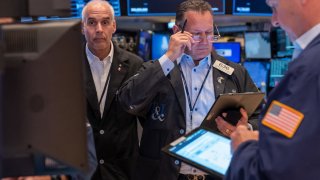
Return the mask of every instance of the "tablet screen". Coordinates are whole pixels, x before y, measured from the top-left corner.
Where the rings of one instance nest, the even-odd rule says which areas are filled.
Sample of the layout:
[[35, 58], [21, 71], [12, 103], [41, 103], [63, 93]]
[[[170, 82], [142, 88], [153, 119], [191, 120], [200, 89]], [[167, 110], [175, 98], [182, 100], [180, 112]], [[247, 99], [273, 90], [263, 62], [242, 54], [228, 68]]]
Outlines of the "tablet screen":
[[175, 141], [170, 144], [171, 147], [168, 150], [169, 153], [175, 155], [188, 163], [208, 172], [213, 172], [220, 175], [225, 175], [230, 163], [232, 157], [230, 139], [227, 138], [220, 135], [204, 129], [198, 129], [190, 134], [179, 139]]

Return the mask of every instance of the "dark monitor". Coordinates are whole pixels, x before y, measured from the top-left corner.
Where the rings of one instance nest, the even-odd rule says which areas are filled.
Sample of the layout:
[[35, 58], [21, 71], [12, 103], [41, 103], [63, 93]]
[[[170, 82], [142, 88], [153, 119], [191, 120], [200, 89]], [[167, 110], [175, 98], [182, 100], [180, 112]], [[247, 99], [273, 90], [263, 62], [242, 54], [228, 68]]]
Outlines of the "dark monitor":
[[1, 122], [0, 136], [2, 139], [0, 161], [2, 165], [2, 177], [64, 173], [63, 170], [67, 170], [66, 174], [76, 171], [86, 171], [88, 167], [87, 139], [86, 132], [84, 84], [82, 71], [83, 53], [80, 22], [78, 20], [70, 21], [51, 22], [32, 24], [17, 24], [3, 25], [0, 29], [1, 38], [0, 42], [3, 46], [0, 50], [0, 61], [3, 65], [1, 76]]
[[233, 0], [233, 15], [237, 15], [254, 16], [270, 16], [272, 15], [272, 11], [270, 7], [266, 4], [265, 0]]
[[[179, 4], [185, 0], [127, 0], [128, 14], [128, 16], [175, 16], [176, 11]], [[225, 0], [206, 0], [211, 4], [212, 8], [212, 11], [216, 14], [225, 14]]]
[[151, 58], [151, 52], [152, 32], [148, 31], [140, 31], [139, 34], [139, 38], [138, 51], [138, 55], [146, 61], [150, 60]]
[[1, 0], [0, 3], [0, 17], [13, 17], [34, 16], [71, 16], [71, 0]]
[[265, 93], [266, 93], [268, 84], [268, 79], [270, 67], [270, 63], [269, 62], [255, 61], [245, 61], [243, 65], [247, 70], [250, 76], [254, 82], [255, 84], [259, 89], [261, 91]]
[[244, 36], [245, 44], [245, 53], [246, 59], [268, 59], [268, 61], [271, 57], [271, 52], [270, 37], [270, 33], [268, 32], [245, 32]]
[[159, 58], [167, 51], [169, 43], [169, 34], [164, 33], [160, 33], [154, 32], [152, 35], [152, 51], [151, 49], [152, 57], [150, 57], [154, 60]]
[[271, 60], [270, 77], [269, 85], [270, 87], [274, 87], [277, 86], [288, 69], [288, 65], [291, 60], [290, 58], [284, 58], [280, 59], [273, 59]]
[[292, 57], [293, 52], [294, 50], [294, 46], [287, 34], [283, 29], [279, 28], [273, 28], [271, 32], [271, 43], [273, 58], [279, 58]]
[[233, 62], [237, 63], [241, 62], [241, 44], [238, 42], [216, 42], [212, 44], [217, 53], [218, 54]]

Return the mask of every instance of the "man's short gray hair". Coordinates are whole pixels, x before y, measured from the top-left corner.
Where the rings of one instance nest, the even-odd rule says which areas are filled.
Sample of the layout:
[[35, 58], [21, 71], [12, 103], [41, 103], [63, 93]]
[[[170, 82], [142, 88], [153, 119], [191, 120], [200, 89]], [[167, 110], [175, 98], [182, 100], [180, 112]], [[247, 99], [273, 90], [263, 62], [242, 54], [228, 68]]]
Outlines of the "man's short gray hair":
[[106, 6], [110, 9], [112, 15], [111, 17], [113, 21], [115, 19], [114, 10], [112, 6], [108, 1], [104, 0], [91, 0], [91, 1], [87, 3], [84, 7], [82, 11], [82, 20], [84, 23], [86, 12], [87, 7], [94, 4], [100, 4]]

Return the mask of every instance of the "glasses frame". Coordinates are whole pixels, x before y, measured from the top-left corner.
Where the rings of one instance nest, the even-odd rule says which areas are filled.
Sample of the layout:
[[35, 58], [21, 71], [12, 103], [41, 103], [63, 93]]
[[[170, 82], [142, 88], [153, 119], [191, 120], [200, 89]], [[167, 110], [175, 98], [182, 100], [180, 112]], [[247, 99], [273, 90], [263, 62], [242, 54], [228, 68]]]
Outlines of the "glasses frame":
[[[219, 30], [216, 24], [214, 24], [214, 29], [212, 37], [213, 35], [213, 41], [208, 40], [207, 36], [208, 38], [207, 34], [206, 36], [207, 40], [212, 43], [213, 42], [218, 41], [221, 37]], [[184, 30], [185, 22], [183, 26], [179, 25], [178, 26], [181, 30], [182, 31], [183, 30], [184, 32]], [[196, 42], [200, 42], [202, 39], [202, 37], [200, 37], [200, 41], [196, 41]], [[215, 29], [217, 33], [216, 35], [215, 33]]]

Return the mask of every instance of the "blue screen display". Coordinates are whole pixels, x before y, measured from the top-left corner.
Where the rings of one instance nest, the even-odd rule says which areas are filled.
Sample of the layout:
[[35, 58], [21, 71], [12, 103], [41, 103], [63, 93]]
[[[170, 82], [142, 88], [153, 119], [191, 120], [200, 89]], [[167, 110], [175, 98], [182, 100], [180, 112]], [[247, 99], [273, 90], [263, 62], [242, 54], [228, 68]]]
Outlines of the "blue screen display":
[[[179, 4], [185, 0], [127, 0], [128, 14], [128, 16], [174, 16], [176, 12], [176, 10]], [[206, 0], [211, 4], [214, 14], [225, 14], [225, 0]]]
[[211, 170], [220, 174], [225, 175], [230, 163], [232, 158], [230, 142], [230, 139], [227, 138], [206, 130], [200, 129], [193, 134], [185, 138], [185, 139], [168, 150], [173, 153], [205, 168]]
[[270, 33], [268, 32], [245, 32], [244, 36], [245, 42], [245, 53], [246, 59], [270, 59], [271, 57], [271, 52]]
[[280, 81], [288, 69], [288, 65], [291, 60], [290, 58], [284, 58], [280, 59], [273, 59], [271, 60], [270, 77], [269, 86], [271, 87], [275, 87]]
[[[91, 0], [71, 0], [72, 4], [71, 2], [72, 8], [71, 6], [72, 13], [72, 17], [81, 17], [81, 13], [83, 8], [85, 4], [89, 2]], [[112, 6], [114, 8], [115, 16], [120, 16], [121, 14], [120, 4], [120, 0], [107, 0]]]
[[216, 43], [213, 43], [213, 46], [217, 53], [218, 54], [233, 62], [238, 63], [241, 61], [241, 44], [238, 42], [220, 42]]
[[233, 14], [236, 15], [256, 16], [270, 16], [272, 15], [272, 11], [270, 7], [266, 4], [265, 0], [233, 0]]
[[152, 59], [154, 60], [159, 58], [167, 51], [169, 43], [169, 34], [161, 33], [153, 33], [152, 36]]
[[270, 63], [269, 62], [253, 61], [245, 61], [243, 65], [247, 70], [250, 76], [254, 82], [255, 84], [260, 90], [261, 91], [266, 93], [267, 89], [267, 84], [270, 67]]
[[138, 53], [138, 55], [144, 59], [144, 61], [146, 61], [150, 60], [151, 56], [151, 48], [152, 36], [151, 32], [145, 31], [140, 31], [139, 36]]

